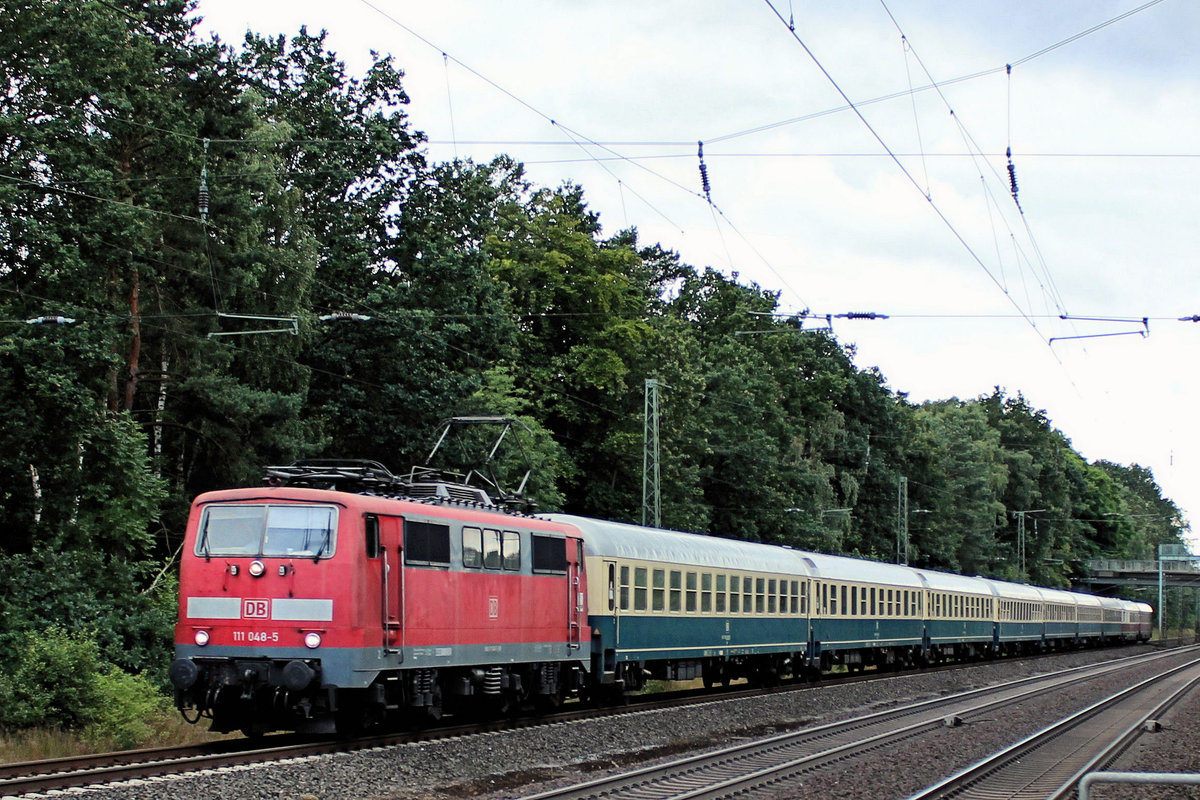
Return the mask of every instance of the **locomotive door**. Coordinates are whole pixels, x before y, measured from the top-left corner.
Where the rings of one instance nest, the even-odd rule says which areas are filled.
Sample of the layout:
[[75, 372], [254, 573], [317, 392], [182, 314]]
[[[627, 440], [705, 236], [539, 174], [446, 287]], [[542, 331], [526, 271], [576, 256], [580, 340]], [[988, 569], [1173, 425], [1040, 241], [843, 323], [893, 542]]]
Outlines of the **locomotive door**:
[[578, 649], [582, 643], [582, 635], [587, 623], [586, 582], [583, 572], [584, 567], [583, 544], [580, 539], [566, 539], [568, 578], [568, 649]]
[[403, 650], [403, 608], [404, 578], [402, 544], [403, 540], [403, 520], [399, 517], [379, 515], [377, 519], [382, 589], [380, 603], [384, 653], [397, 653]]

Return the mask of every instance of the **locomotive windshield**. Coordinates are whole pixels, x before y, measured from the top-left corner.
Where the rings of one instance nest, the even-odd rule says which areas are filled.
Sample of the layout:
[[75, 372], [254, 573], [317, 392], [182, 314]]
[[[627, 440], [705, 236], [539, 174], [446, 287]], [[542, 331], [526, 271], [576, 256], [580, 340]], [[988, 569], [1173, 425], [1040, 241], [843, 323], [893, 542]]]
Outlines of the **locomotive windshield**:
[[194, 553], [200, 556], [256, 556], [310, 558], [317, 559], [331, 556], [335, 545], [336, 508], [324, 506], [292, 505], [213, 505], [205, 508]]

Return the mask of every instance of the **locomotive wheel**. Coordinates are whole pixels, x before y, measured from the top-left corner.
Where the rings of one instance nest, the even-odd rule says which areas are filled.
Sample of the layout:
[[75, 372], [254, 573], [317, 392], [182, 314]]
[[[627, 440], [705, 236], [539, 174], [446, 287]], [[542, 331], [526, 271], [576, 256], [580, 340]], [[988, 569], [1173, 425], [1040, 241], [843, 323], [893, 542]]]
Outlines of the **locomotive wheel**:
[[259, 721], [257, 722], [246, 722], [241, 727], [241, 731], [246, 738], [254, 740], [261, 739], [271, 728], [264, 722]]
[[343, 737], [352, 737], [360, 735], [377, 721], [363, 698], [357, 693], [342, 691], [338, 697], [338, 708], [334, 715], [334, 724], [337, 735]]

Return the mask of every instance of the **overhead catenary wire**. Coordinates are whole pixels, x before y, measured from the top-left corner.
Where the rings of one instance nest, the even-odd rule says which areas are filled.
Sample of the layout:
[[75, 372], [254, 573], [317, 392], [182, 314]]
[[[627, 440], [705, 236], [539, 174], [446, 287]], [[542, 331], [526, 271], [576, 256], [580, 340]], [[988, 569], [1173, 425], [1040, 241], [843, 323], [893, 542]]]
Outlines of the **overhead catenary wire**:
[[[914, 93], [933, 90], [997, 74], [1011, 66], [1019, 66], [1041, 57], [1159, 4], [1164, 0], [1151, 0], [1142, 5], [1092, 26], [1086, 29], [1003, 65], [935, 82], [906, 91], [894, 92], [859, 101], [855, 105], [859, 108], [900, 98]], [[836, 107], [721, 135], [705, 137], [710, 144], [760, 133], [830, 115], [852, 110], [851, 104]], [[795, 34], [795, 25], [789, 25], [789, 30]]]
[[[857, 107], [800, 36], [794, 31], [789, 31], [791, 36], [848, 105], [857, 117], [917, 191], [925, 196], [920, 185], [880, 134]], [[929, 206], [976, 263], [998, 287], [1009, 301], [1027, 321], [1042, 340], [1046, 339], [1038, 329], [1036, 324], [1016, 302], [952, 222], [931, 198], [926, 198]], [[767, 6], [786, 26], [786, 22], [770, 0], [764, 0]]]

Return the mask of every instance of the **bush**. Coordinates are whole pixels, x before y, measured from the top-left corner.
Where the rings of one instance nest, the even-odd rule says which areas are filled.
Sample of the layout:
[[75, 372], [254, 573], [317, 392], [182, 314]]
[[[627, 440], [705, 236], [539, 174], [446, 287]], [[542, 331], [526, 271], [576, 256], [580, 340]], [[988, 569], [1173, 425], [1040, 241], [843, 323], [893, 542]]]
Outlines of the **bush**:
[[105, 669], [101, 661], [99, 649], [91, 636], [82, 632], [72, 634], [56, 626], [37, 632], [27, 632], [17, 642], [13, 659], [0, 674], [0, 726], [9, 729], [48, 726], [71, 729], [84, 727], [97, 719], [105, 702], [100, 679]]
[[171, 716], [170, 703], [164, 695], [160, 694], [145, 676], [127, 674], [114, 667], [98, 676], [97, 687], [104, 701], [84, 733], [84, 738], [106, 749], [127, 749], [145, 745], [158, 735], [164, 717]]

